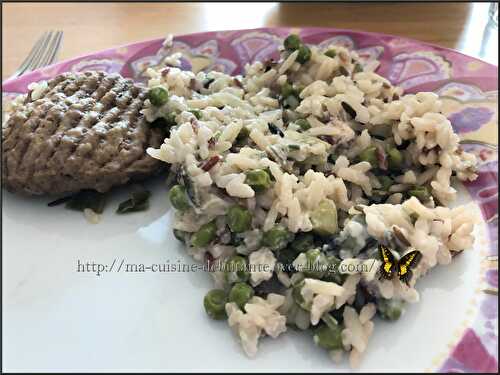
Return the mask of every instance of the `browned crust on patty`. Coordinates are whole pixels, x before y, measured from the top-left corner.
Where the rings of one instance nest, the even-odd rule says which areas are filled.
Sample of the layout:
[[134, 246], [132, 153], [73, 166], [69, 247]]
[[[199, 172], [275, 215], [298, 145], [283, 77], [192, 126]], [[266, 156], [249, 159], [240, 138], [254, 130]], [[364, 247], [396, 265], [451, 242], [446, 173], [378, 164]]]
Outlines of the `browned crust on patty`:
[[24, 104], [9, 117], [2, 131], [2, 182], [9, 191], [31, 194], [57, 194], [89, 189], [105, 192], [114, 186], [124, 184], [131, 180], [142, 179], [158, 172], [164, 164], [146, 154], [147, 147], [159, 148], [165, 136], [162, 130], [150, 128], [140, 111], [143, 107], [146, 96], [146, 90], [117, 74], [107, 74], [103, 72], [86, 72], [82, 73], [64, 73], [47, 82], [50, 90], [33, 102], [30, 92]]

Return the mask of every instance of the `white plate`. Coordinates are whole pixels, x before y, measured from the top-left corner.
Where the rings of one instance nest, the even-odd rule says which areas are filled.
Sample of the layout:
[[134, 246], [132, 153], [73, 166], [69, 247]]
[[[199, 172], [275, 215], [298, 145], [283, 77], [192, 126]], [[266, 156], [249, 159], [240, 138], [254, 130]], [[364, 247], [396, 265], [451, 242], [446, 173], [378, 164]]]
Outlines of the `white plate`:
[[[120, 201], [126, 199], [126, 188], [119, 191], [108, 204], [100, 224], [89, 224], [81, 213], [58, 207], [47, 208], [48, 198], [27, 198], [3, 192], [3, 365], [5, 371], [102, 370], [141, 371], [182, 370], [237, 370], [336, 371], [350, 369], [346, 359], [339, 365], [332, 362], [325, 351], [315, 346], [310, 333], [291, 330], [275, 340], [262, 338], [256, 359], [247, 358], [226, 322], [216, 322], [206, 316], [202, 303], [203, 296], [213, 285], [211, 278], [206, 272], [125, 272], [127, 264], [195, 264], [171, 232], [172, 213], [163, 179], [148, 183], [153, 192], [150, 211], [117, 216], [114, 211]], [[474, 248], [455, 258], [451, 265], [434, 269], [416, 284], [422, 301], [408, 307], [402, 318], [393, 323], [375, 320], [375, 329], [361, 364], [361, 371], [422, 371], [435, 368], [450, 349], [448, 345], [461, 332], [462, 324], [471, 313], [469, 305], [480, 283], [480, 264], [479, 249], [485, 238], [484, 223], [476, 226], [476, 239]], [[77, 272], [78, 263], [93, 262], [110, 267], [115, 260], [112, 272]], [[458, 204], [470, 201], [465, 189], [461, 189]], [[123, 259], [124, 263], [119, 273], [118, 268]]]

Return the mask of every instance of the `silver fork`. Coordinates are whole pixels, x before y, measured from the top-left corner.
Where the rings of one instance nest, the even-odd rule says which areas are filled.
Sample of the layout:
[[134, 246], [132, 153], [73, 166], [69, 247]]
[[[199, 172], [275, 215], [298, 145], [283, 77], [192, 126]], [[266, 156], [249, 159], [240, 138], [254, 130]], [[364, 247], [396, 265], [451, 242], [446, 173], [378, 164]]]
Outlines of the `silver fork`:
[[13, 77], [17, 77], [32, 70], [49, 65], [55, 61], [62, 42], [63, 35], [63, 31], [45, 31], [37, 41], [26, 58], [13, 75]]

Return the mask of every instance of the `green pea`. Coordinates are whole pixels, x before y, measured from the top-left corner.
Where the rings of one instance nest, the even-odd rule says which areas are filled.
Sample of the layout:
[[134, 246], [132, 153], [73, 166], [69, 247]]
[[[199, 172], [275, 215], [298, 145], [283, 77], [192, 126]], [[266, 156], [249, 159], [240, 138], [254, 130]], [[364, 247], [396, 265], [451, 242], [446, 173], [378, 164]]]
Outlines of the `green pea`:
[[228, 225], [232, 233], [240, 233], [249, 230], [251, 226], [252, 216], [248, 209], [242, 207], [237, 205], [234, 205], [228, 210], [227, 219]]
[[169, 96], [168, 91], [164, 88], [160, 86], [158, 86], [153, 88], [149, 90], [148, 96], [150, 101], [153, 105], [158, 107], [164, 105], [168, 100]]
[[318, 249], [309, 249], [305, 254], [306, 260], [306, 264], [303, 272], [306, 277], [317, 278], [321, 278], [327, 273], [328, 269], [328, 261], [326, 255]]
[[249, 278], [249, 273], [247, 269], [246, 261], [244, 257], [238, 255], [234, 255], [228, 258], [224, 264], [224, 275], [226, 282], [230, 284], [238, 282], [246, 282]]
[[289, 233], [287, 229], [281, 226], [276, 225], [272, 228], [264, 233], [262, 239], [262, 245], [266, 246], [272, 250], [279, 250], [285, 248], [288, 243], [291, 239], [291, 233]]
[[378, 179], [381, 185], [381, 190], [386, 191], [393, 185], [394, 181], [389, 177], [385, 175], [381, 175], [383, 176], [379, 176]]
[[337, 54], [335, 50], [334, 49], [331, 49], [327, 50], [324, 54], [329, 57], [332, 58], [334, 58], [336, 55]]
[[307, 119], [299, 119], [294, 122], [304, 131], [305, 131], [311, 128], [311, 126]]
[[245, 172], [246, 178], [244, 182], [253, 188], [256, 192], [262, 191], [269, 188], [271, 185], [271, 179], [268, 172], [262, 169], [256, 169], [254, 170], [250, 170]]
[[202, 114], [200, 110], [196, 109], [193, 109], [188, 111], [191, 112], [196, 118], [196, 119], [200, 120], [202, 116]]
[[226, 302], [227, 304], [227, 299], [225, 291], [220, 289], [213, 289], [208, 292], [205, 296], [203, 302], [206, 313], [213, 319], [218, 320], [223, 320], [227, 318], [225, 307]]
[[360, 161], [364, 161], [369, 162], [372, 166], [373, 167], [377, 167], [378, 163], [376, 153], [376, 147], [372, 147], [365, 148], [358, 156]]
[[175, 185], [170, 189], [169, 196], [170, 201], [173, 207], [180, 211], [185, 211], [191, 207], [188, 196], [186, 190], [186, 188], [182, 185]]
[[428, 190], [425, 186], [415, 186], [413, 189], [408, 191], [408, 195], [416, 197], [419, 201], [424, 202], [428, 201], [429, 200], [431, 195], [430, 194]]
[[377, 307], [377, 311], [381, 318], [388, 320], [395, 320], [399, 319], [402, 314], [404, 306], [404, 301], [400, 300], [379, 298], [376, 302]]
[[281, 96], [285, 98], [289, 96], [294, 94], [294, 90], [292, 86], [292, 85], [287, 82], [286, 82], [282, 85], [281, 90]]
[[319, 346], [327, 350], [339, 350], [343, 349], [342, 338], [341, 334], [342, 330], [342, 326], [339, 325], [331, 327], [325, 324], [318, 327], [315, 331], [313, 338], [314, 342]]
[[310, 60], [311, 56], [311, 51], [307, 46], [303, 45], [301, 45], [298, 50], [299, 52], [297, 58], [297, 62], [300, 62], [298, 63], [303, 64]]
[[403, 160], [403, 156], [400, 151], [396, 148], [390, 147], [387, 151], [388, 161], [388, 165], [391, 170], [399, 170], [402, 166]]
[[242, 310], [245, 305], [254, 295], [254, 291], [252, 287], [245, 283], [238, 283], [234, 284], [229, 293], [229, 302], [233, 302], [237, 304]]
[[333, 201], [329, 200], [322, 200], [319, 204], [315, 210], [310, 214], [310, 217], [314, 232], [322, 236], [332, 235], [336, 233], [338, 229], [337, 218], [337, 210], [335, 205]]
[[203, 247], [207, 245], [215, 238], [217, 229], [216, 225], [214, 221], [212, 221], [201, 226], [199, 230], [192, 235], [191, 241], [192, 245], [196, 247]]
[[295, 50], [299, 48], [301, 46], [302, 42], [299, 36], [295, 34], [290, 34], [284, 41], [284, 45], [285, 49], [290, 50]]
[[187, 232], [176, 229], [173, 229], [173, 233], [176, 239], [183, 243], [186, 243], [186, 240]]

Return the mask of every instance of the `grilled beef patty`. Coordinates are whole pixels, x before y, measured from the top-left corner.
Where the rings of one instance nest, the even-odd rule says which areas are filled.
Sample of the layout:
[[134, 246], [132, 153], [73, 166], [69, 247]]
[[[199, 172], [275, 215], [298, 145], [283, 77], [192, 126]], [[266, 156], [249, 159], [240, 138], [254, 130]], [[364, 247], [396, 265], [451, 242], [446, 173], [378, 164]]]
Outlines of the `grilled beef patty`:
[[142, 179], [160, 171], [163, 163], [146, 154], [146, 147], [160, 147], [165, 135], [161, 129], [151, 129], [140, 113], [147, 95], [146, 89], [136, 86], [133, 82], [118, 75], [101, 72], [86, 72], [82, 73], [64, 73], [47, 82], [48, 90], [39, 98], [32, 100], [33, 91], [29, 93], [23, 105], [15, 109], [2, 128], [2, 183], [10, 191], [31, 194], [55, 194], [73, 192], [90, 188], [103, 193], [114, 186], [124, 184], [131, 180]]

